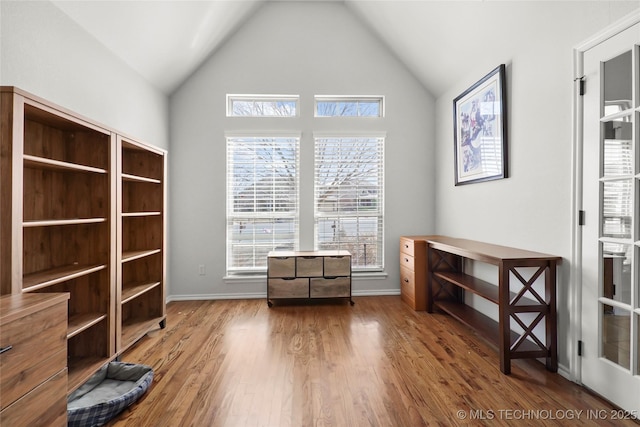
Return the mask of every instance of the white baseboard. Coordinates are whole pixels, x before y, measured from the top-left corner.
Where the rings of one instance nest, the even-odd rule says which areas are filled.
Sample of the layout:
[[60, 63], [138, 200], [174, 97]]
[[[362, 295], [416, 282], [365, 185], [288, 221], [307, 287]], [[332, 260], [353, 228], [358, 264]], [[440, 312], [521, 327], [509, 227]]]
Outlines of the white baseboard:
[[573, 376], [570, 370], [565, 366], [561, 364], [559, 364], [557, 373], [566, 379], [570, 381], [575, 383], [579, 383]]

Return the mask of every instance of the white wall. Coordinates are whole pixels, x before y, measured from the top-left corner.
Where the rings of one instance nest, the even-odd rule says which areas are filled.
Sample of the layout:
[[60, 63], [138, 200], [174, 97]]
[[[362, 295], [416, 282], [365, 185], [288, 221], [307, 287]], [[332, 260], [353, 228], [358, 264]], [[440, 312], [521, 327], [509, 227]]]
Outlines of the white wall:
[[[171, 97], [171, 168], [172, 220], [170, 224], [172, 239], [170, 294], [175, 298], [214, 298], [266, 295], [266, 280], [248, 281], [225, 281], [225, 184], [226, 162], [225, 131], [266, 130], [302, 131], [302, 173], [308, 177], [313, 165], [312, 136], [313, 131], [377, 130], [387, 132], [386, 146], [385, 243], [387, 277], [353, 281], [355, 294], [399, 293], [398, 239], [402, 235], [430, 232], [433, 228], [434, 173], [433, 154], [434, 114], [432, 98], [416, 80], [340, 2], [306, 3], [283, 2], [266, 4]], [[293, 119], [250, 119], [225, 117], [225, 97], [226, 93], [301, 94], [301, 117]], [[386, 96], [386, 117], [382, 119], [313, 119], [313, 94], [346, 95], [370, 94]], [[312, 187], [306, 186], [301, 189], [303, 214], [312, 214]], [[313, 222], [302, 222], [302, 249], [312, 249], [311, 231]], [[198, 267], [206, 265], [206, 276], [198, 276]]]
[[612, 7], [611, 2], [582, 2], [579, 9], [571, 2], [545, 2], [544, 8], [516, 3], [509, 5], [503, 2], [499, 6], [494, 3], [485, 3], [485, 7], [495, 7], [496, 21], [511, 19], [516, 20], [524, 16], [520, 31], [530, 34], [529, 41], [510, 51], [487, 49], [486, 53], [496, 66], [500, 63], [507, 64], [507, 79], [509, 179], [454, 187], [452, 100], [492, 69], [478, 69], [467, 63], [468, 75], [436, 100], [436, 231], [442, 234], [478, 240], [558, 255], [564, 258], [558, 283], [559, 356], [561, 368], [568, 369], [574, 345], [571, 341], [570, 327], [575, 326], [577, 319], [570, 318], [572, 307], [569, 293], [571, 260], [572, 208], [572, 116], [573, 78], [572, 48], [640, 4], [628, 4], [624, 7]]
[[[170, 101], [49, 2], [1, 0], [0, 5], [0, 84], [17, 86], [126, 133], [167, 149], [170, 145], [171, 234], [169, 295], [179, 298], [235, 297], [264, 295], [265, 282], [225, 282], [225, 130], [290, 130], [303, 132], [302, 144], [310, 146], [312, 131], [335, 130], [328, 122], [312, 119], [313, 94], [385, 94], [388, 114], [383, 120], [366, 122], [340, 121], [339, 131], [360, 128], [386, 131], [386, 279], [353, 281], [355, 293], [398, 293], [398, 237], [407, 234], [439, 233], [551, 253], [564, 257], [559, 285], [560, 364], [567, 368], [571, 358], [571, 303], [569, 294], [571, 250], [571, 166], [572, 47], [638, 6], [639, 2], [484, 2], [481, 6], [495, 9], [493, 21], [483, 23], [483, 31], [503, 31], [501, 23], [520, 22], [503, 36], [525, 38], [524, 43], [504, 43], [499, 50], [486, 46], [488, 61], [477, 67], [455, 52], [467, 74], [435, 101], [403, 66], [379, 43], [341, 3], [268, 3], [176, 91]], [[452, 100], [491, 69], [484, 64], [506, 63], [509, 124], [509, 179], [454, 187]], [[302, 97], [302, 116], [294, 120], [250, 120], [225, 118], [225, 93], [299, 93]], [[198, 276], [199, 264], [206, 265], [206, 276]], [[310, 188], [303, 188], [303, 197], [310, 201]], [[302, 164], [309, 165], [312, 158], [306, 155]], [[410, 12], [411, 1], [401, 4]], [[474, 17], [466, 16], [461, 21], [472, 22]]]
[[165, 149], [169, 147], [168, 128], [168, 97], [152, 86], [51, 3], [47, 1], [11, 1], [1, 0], [0, 5], [0, 84], [18, 87], [128, 135]]

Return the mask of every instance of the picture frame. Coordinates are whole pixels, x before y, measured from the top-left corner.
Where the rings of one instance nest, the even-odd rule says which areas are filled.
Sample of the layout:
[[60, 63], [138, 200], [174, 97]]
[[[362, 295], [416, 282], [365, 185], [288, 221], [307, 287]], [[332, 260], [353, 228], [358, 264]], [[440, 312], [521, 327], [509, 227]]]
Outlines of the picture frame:
[[454, 136], [455, 186], [486, 181], [507, 178], [507, 124], [505, 84], [505, 65], [501, 64], [453, 100]]

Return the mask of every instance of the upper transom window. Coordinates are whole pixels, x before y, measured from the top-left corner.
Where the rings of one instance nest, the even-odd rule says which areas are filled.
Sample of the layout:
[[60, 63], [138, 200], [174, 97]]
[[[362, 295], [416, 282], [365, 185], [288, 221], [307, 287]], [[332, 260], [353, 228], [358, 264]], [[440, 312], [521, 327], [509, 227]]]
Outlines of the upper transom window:
[[248, 95], [238, 94], [236, 95], [227, 95], [227, 117], [297, 117], [299, 114], [299, 95]]
[[315, 117], [384, 117], [384, 96], [335, 96], [315, 95]]

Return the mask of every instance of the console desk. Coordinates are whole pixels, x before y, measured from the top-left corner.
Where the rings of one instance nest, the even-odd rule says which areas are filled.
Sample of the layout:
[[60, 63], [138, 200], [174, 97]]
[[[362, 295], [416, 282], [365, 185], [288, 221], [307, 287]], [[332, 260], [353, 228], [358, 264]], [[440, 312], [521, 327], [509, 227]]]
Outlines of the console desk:
[[[556, 275], [557, 265], [563, 261], [561, 257], [475, 241], [441, 236], [430, 236], [426, 238], [428, 271], [427, 286], [427, 310], [430, 314], [436, 309], [446, 312], [477, 331], [479, 335], [496, 345], [499, 351], [501, 371], [505, 374], [511, 373], [511, 360], [521, 358], [545, 358], [547, 370], [556, 372], [558, 367], [557, 352]], [[498, 266], [498, 286], [464, 273], [465, 259]], [[484, 315], [464, 303], [464, 292], [470, 292], [498, 305], [498, 322]], [[539, 325], [544, 325], [544, 337], [536, 336], [542, 332], [534, 330]], [[522, 333], [512, 332], [512, 325], [522, 329]], [[543, 291], [542, 284], [533, 286], [537, 281], [544, 281]]]

